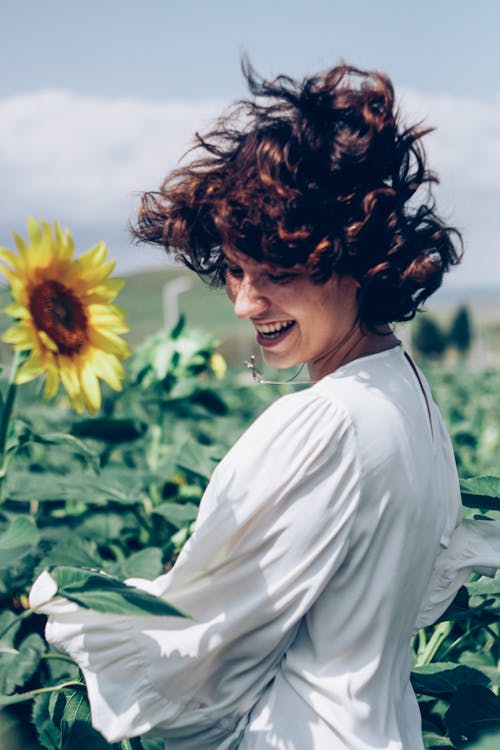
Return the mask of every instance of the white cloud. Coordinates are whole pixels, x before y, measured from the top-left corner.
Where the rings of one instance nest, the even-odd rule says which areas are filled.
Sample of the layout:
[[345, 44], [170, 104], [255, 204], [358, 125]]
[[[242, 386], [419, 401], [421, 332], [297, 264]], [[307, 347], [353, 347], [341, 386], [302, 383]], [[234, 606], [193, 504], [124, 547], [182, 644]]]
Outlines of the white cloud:
[[[93, 227], [105, 228], [112, 235], [118, 226], [125, 238], [125, 227], [138, 202], [137, 193], [143, 190], [155, 189], [189, 145], [195, 130], [206, 130], [227, 103], [219, 101], [193, 102], [151, 101], [131, 98], [109, 99], [60, 91], [41, 91], [0, 100], [0, 240], [4, 241], [10, 228], [23, 232], [27, 215], [60, 220], [65, 226], [90, 233]], [[498, 281], [500, 277], [500, 255], [493, 252], [500, 234], [500, 98], [475, 99], [405, 90], [400, 93], [401, 109], [408, 124], [421, 119], [438, 129], [425, 139], [431, 167], [437, 171], [441, 179], [438, 197], [446, 215], [464, 229], [470, 249], [462, 270], [455, 274], [460, 283]], [[124, 252], [124, 266], [131, 260]]]
[[133, 194], [141, 190], [154, 189], [187, 148], [196, 129], [205, 129], [222, 107], [221, 102], [155, 102], [130, 99], [109, 99], [79, 95], [60, 91], [42, 91], [34, 94], [13, 97], [0, 101], [0, 172], [2, 176], [0, 192], [3, 221], [18, 224], [27, 214], [61, 216], [70, 224], [87, 225], [126, 221]]
[[423, 119], [425, 124], [436, 129], [425, 138], [431, 166], [441, 174], [443, 183], [460, 190], [500, 190], [500, 96], [497, 95], [488, 100], [437, 94], [428, 94], [408, 89], [401, 93], [400, 103], [404, 120], [409, 124]]

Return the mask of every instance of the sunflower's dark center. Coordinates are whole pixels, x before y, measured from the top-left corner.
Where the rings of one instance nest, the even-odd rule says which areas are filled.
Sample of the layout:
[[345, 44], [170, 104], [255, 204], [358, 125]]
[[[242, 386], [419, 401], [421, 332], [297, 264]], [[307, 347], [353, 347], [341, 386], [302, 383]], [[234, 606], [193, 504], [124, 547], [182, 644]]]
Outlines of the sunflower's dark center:
[[72, 290], [55, 280], [45, 280], [34, 288], [31, 293], [29, 307], [35, 324], [38, 330], [44, 331], [56, 344], [61, 354], [71, 355], [77, 353], [81, 348], [87, 339], [87, 318], [84, 307]]

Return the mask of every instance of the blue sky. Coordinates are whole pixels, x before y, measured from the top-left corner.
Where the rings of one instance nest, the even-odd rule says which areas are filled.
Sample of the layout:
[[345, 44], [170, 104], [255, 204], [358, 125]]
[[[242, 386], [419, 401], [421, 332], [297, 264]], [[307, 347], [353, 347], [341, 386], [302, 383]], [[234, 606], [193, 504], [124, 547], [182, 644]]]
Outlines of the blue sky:
[[462, 267], [449, 280], [454, 285], [500, 283], [500, 112], [499, 53], [500, 4], [495, 0], [423, 0], [418, 5], [404, 0], [353, 0], [341, 3], [336, 0], [244, 0], [134, 0], [44, 0], [0, 1], [0, 244], [11, 246], [9, 230], [23, 231], [29, 213], [71, 227], [81, 250], [101, 238], [107, 240], [121, 272], [163, 262], [156, 249], [130, 247], [126, 229], [141, 190], [155, 188], [186, 147], [195, 129], [203, 129], [226, 104], [246, 93], [239, 68], [239, 53], [247, 50], [258, 70], [268, 77], [282, 72], [299, 77], [329, 67], [342, 58], [359, 66], [386, 71], [394, 81], [406, 120], [423, 118], [438, 129], [426, 142], [431, 164], [442, 177], [437, 197], [443, 213], [463, 230], [468, 251]]

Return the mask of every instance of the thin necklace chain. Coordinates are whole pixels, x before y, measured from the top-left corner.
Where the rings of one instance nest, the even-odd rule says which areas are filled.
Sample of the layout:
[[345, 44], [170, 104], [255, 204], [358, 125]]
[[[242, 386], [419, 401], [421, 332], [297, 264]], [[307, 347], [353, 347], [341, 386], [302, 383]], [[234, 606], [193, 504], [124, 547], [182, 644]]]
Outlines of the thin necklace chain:
[[[257, 368], [255, 355], [251, 354], [250, 360], [245, 360], [244, 364], [246, 368], [250, 370], [255, 384], [270, 384], [274, 385], [291, 384], [295, 385], [304, 384], [312, 384], [317, 381], [305, 380], [295, 380], [303, 370], [305, 363], [302, 363], [295, 375], [288, 379], [283, 381], [266, 380], [263, 376], [261, 371]], [[353, 336], [358, 326], [359, 320], [357, 319], [352, 327], [343, 338], [329, 353], [330, 356], [336, 354]], [[346, 357], [348, 357], [356, 345], [356, 341], [348, 350], [339, 366], [342, 365]]]
[[311, 380], [304, 380], [296, 381], [295, 378], [297, 378], [303, 370], [305, 363], [301, 364], [296, 374], [287, 380], [281, 381], [266, 380], [257, 366], [256, 363], [255, 355], [251, 354], [250, 360], [245, 360], [244, 365], [251, 370], [252, 378], [256, 384], [268, 384], [277, 385], [294, 383], [294, 385], [303, 384], [310, 384]]

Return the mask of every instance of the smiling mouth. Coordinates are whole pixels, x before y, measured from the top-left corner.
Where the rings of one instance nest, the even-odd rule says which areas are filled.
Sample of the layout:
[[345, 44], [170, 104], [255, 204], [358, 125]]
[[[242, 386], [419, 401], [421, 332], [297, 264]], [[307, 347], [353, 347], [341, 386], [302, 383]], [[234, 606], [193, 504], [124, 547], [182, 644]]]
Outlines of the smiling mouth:
[[291, 328], [295, 324], [295, 320], [289, 320], [287, 321], [282, 321], [265, 324], [254, 324], [258, 334], [262, 339], [270, 341], [278, 338]]

